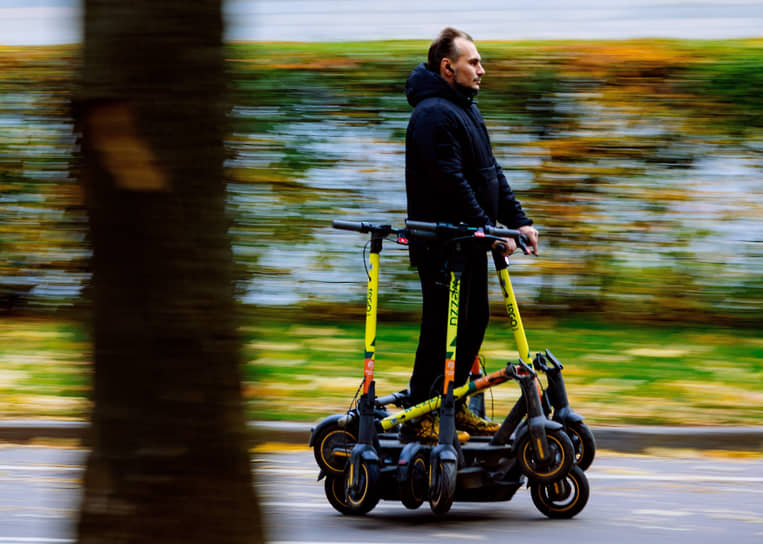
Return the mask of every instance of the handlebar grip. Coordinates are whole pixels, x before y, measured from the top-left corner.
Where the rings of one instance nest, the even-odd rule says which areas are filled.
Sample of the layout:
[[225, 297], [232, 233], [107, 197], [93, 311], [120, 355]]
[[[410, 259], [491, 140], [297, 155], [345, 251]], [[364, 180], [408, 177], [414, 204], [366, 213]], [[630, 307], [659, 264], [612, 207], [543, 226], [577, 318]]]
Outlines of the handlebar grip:
[[379, 397], [376, 397], [375, 402], [378, 406], [385, 406], [385, 405], [394, 403], [396, 398], [396, 394], [392, 394], [388, 395]]
[[364, 224], [361, 222], [355, 222], [340, 220], [333, 220], [332, 223], [333, 228], [345, 230], [349, 230], [362, 232], [364, 228]]
[[407, 238], [410, 240], [434, 240], [438, 239], [437, 233], [431, 231], [414, 229], [407, 229], [406, 232]]
[[432, 232], [436, 231], [438, 227], [438, 223], [417, 221], [411, 220], [406, 219], [406, 226], [411, 229], [415, 229], [424, 231], [428, 231]]
[[505, 238], [512, 238], [518, 240], [523, 235], [517, 230], [491, 226], [484, 226], [484, 233]]

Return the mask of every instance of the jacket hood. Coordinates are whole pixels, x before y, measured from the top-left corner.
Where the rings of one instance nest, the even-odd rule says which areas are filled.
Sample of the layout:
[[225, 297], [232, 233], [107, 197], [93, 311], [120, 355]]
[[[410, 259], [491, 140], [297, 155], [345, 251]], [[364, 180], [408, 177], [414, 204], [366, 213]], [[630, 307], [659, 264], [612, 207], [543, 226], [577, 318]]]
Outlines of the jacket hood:
[[440, 75], [428, 70], [426, 63], [421, 63], [413, 69], [407, 80], [405, 90], [408, 102], [414, 107], [424, 99], [432, 97], [443, 97], [464, 107], [468, 107], [477, 93], [467, 88], [462, 91], [453, 87], [444, 79]]

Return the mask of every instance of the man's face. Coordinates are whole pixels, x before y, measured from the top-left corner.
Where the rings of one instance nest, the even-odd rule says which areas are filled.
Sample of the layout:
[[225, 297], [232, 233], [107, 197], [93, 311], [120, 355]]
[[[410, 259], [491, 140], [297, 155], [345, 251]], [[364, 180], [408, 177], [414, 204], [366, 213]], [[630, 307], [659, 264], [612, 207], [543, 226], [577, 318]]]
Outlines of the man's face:
[[459, 53], [459, 57], [451, 65], [454, 71], [454, 82], [459, 85], [478, 91], [480, 89], [481, 77], [486, 73], [481, 63], [481, 58], [474, 43], [463, 38], [456, 38], [454, 43]]

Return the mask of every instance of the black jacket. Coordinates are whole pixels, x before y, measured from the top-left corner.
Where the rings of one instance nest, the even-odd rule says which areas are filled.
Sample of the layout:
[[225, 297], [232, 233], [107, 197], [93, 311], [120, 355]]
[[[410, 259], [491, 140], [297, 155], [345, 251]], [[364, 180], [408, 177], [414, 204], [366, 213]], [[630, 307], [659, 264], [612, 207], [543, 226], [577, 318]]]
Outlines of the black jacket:
[[[475, 226], [493, 225], [499, 222], [510, 228], [533, 224], [523, 211], [494, 157], [484, 121], [471, 96], [449, 85], [441, 76], [429, 71], [423, 62], [413, 70], [407, 81], [406, 88], [407, 99], [414, 109], [408, 125], [406, 139], [406, 182], [408, 218], [414, 220], [458, 223], [462, 222]], [[415, 262], [415, 251], [410, 255]]]

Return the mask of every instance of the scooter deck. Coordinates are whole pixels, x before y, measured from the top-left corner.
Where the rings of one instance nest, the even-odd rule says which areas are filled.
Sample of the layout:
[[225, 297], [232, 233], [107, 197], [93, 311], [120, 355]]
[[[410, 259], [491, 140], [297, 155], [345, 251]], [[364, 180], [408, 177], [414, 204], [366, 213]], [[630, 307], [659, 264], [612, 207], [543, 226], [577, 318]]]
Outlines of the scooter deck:
[[[461, 444], [461, 449], [465, 452], [467, 451], [475, 453], [511, 453], [511, 445], [491, 445], [492, 436], [479, 436], [477, 437], [472, 437], [466, 442]], [[396, 434], [387, 433], [378, 435], [380, 447], [384, 450], [396, 450], [399, 452], [406, 444], [401, 443]], [[433, 447], [437, 444], [422, 444], [423, 447]]]
[[[518, 489], [526, 484], [526, 479], [519, 470], [513, 457], [510, 445], [493, 445], [489, 443], [492, 437], [475, 437], [460, 446], [465, 463], [458, 469], [456, 493], [454, 500], [460, 502], [493, 502], [510, 500]], [[394, 434], [386, 433], [379, 436], [379, 443], [383, 465], [382, 470], [382, 497], [387, 500], [397, 500], [397, 462], [405, 445], [400, 442]], [[423, 448], [428, 449], [435, 446], [432, 444], [422, 444]]]

